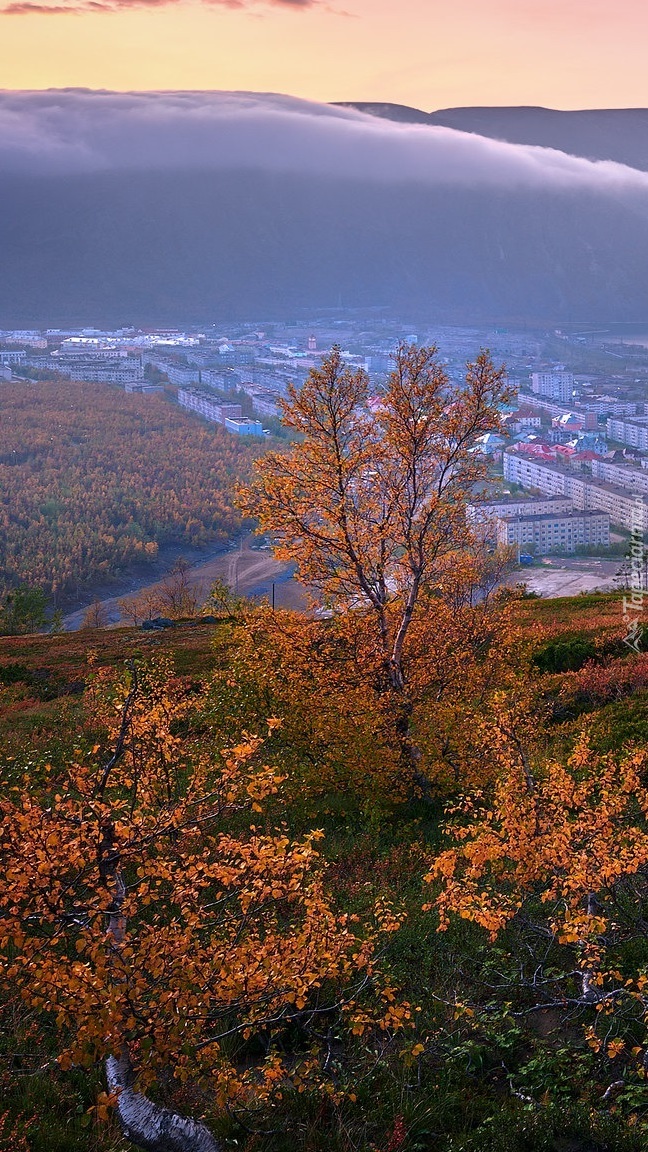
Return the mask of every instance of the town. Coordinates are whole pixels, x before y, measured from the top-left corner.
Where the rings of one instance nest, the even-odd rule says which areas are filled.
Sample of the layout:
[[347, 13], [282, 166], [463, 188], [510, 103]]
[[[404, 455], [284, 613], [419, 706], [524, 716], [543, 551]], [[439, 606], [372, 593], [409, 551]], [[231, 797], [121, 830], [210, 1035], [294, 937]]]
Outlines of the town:
[[559, 330], [539, 331], [413, 325], [382, 315], [329, 315], [278, 324], [228, 322], [210, 329], [77, 329], [7, 330], [0, 332], [0, 380], [56, 378], [88, 383], [103, 382], [121, 386], [128, 393], [168, 392], [177, 404], [239, 436], [281, 435], [281, 402], [290, 383], [298, 388], [334, 345], [340, 346], [348, 366], [365, 369], [377, 394], [392, 365], [392, 356], [399, 343], [435, 344], [450, 379], [462, 379], [466, 363], [480, 347], [488, 347], [496, 361], [505, 362], [514, 398], [502, 414], [502, 434], [489, 434], [477, 448], [487, 456], [492, 483], [467, 512], [474, 523], [480, 522], [492, 544], [514, 550], [519, 564], [532, 564], [536, 558], [556, 556], [629, 557], [633, 534], [648, 532], [648, 343], [640, 335]]

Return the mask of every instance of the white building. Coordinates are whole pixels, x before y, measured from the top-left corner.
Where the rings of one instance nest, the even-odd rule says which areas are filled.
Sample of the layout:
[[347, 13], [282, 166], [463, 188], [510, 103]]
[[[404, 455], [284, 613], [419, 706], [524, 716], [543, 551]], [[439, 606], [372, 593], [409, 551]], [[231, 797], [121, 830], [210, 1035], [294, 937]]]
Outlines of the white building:
[[179, 388], [178, 393], [178, 402], [182, 407], [196, 412], [211, 421], [225, 426], [227, 419], [239, 419], [243, 416], [240, 404], [224, 404], [206, 394], [193, 389]]
[[574, 389], [574, 377], [572, 373], [561, 371], [552, 371], [548, 372], [536, 372], [531, 374], [531, 383], [533, 394], [568, 403], [571, 401]]
[[94, 382], [128, 384], [139, 384], [144, 382], [140, 360], [115, 359], [106, 361], [94, 360], [88, 362], [58, 363], [58, 370], [76, 382]]
[[500, 546], [515, 546], [522, 550], [532, 550], [537, 556], [560, 552], [573, 552], [580, 548], [609, 547], [610, 541], [609, 527], [610, 519], [608, 513], [593, 511], [558, 514], [523, 515], [511, 518], [499, 518], [497, 524], [497, 541]]
[[200, 377], [200, 372], [197, 367], [177, 365], [169, 362], [163, 364], [165, 365], [158, 364], [158, 366], [167, 376], [170, 382], [177, 386], [184, 386], [199, 383]]
[[225, 419], [225, 428], [232, 433], [242, 435], [263, 436], [263, 428], [261, 422], [245, 417], [229, 417]]
[[610, 439], [628, 446], [648, 451], [648, 416], [643, 417], [625, 418], [609, 417], [606, 423], [607, 435]]
[[271, 416], [280, 416], [281, 412], [278, 404], [279, 398], [277, 393], [250, 382], [243, 382], [241, 385], [242, 390], [250, 397], [255, 412], [260, 415]]
[[590, 398], [581, 400], [580, 406], [583, 410], [593, 412], [597, 415], [612, 416], [634, 416], [637, 412], [637, 402], [623, 401], [614, 397], [606, 396], [591, 396]]
[[593, 478], [631, 491], [648, 495], [648, 470], [631, 464], [620, 464], [600, 459], [593, 459], [590, 464]]
[[498, 500], [491, 500], [481, 503], [468, 505], [466, 511], [467, 521], [473, 525], [482, 524], [494, 525], [498, 519], [507, 519], [521, 516], [558, 515], [573, 512], [573, 503], [570, 498], [560, 497], [539, 498], [525, 497], [520, 499], [513, 498]]
[[517, 452], [511, 450], [503, 452], [504, 478], [527, 489], [552, 495], [568, 497], [572, 500], [575, 508], [582, 511], [598, 511], [607, 512], [612, 523], [621, 526], [630, 531], [638, 529], [643, 532], [648, 532], [648, 502], [639, 491], [634, 493], [601, 480], [586, 478], [583, 473], [573, 472], [553, 462], [541, 461]]

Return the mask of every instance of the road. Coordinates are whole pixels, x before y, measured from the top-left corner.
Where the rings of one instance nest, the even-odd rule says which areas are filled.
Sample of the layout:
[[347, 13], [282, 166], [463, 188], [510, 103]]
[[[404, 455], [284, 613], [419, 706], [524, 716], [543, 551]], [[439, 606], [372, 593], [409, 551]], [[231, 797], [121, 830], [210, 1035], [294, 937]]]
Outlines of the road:
[[[224, 579], [234, 593], [257, 598], [272, 598], [272, 583], [275, 585], [275, 607], [303, 610], [307, 607], [304, 590], [292, 577], [292, 568], [288, 565], [275, 560], [270, 550], [250, 548], [250, 538], [246, 538], [238, 549], [217, 555], [204, 562], [195, 563], [190, 570], [189, 577], [192, 588], [196, 590], [200, 597], [206, 597], [212, 584], [218, 579]], [[142, 582], [133, 587], [126, 593], [100, 600], [110, 624], [117, 624], [121, 619], [119, 601], [130, 596], [138, 595], [145, 591], [152, 591], [163, 582], [159, 579], [153, 582]], [[73, 631], [81, 627], [86, 609], [82, 608], [68, 615], [63, 620], [64, 630]]]

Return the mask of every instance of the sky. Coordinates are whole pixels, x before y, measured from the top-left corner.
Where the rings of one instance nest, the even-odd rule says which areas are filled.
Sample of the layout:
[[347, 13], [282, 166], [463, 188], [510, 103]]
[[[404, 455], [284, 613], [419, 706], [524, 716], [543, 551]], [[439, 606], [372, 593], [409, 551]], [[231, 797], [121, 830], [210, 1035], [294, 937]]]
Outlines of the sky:
[[87, 87], [121, 91], [203, 89], [279, 92], [317, 101], [364, 100], [410, 104], [427, 110], [477, 104], [533, 104], [559, 108], [648, 106], [648, 72], [645, 66], [645, 47], [648, 40], [648, 4], [641, 0], [284, 0], [0, 0], [1, 87], [8, 89]]

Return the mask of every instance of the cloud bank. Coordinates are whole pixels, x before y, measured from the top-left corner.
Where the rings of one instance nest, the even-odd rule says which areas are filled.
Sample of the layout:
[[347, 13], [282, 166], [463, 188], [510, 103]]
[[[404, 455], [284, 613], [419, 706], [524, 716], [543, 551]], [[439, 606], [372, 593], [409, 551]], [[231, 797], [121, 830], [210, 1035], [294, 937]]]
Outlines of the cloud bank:
[[630, 194], [648, 207], [648, 174], [611, 161], [591, 161], [551, 149], [505, 143], [448, 128], [392, 123], [356, 111], [277, 95], [219, 92], [172, 92], [118, 93], [72, 89], [31, 92], [0, 92], [0, 172], [39, 175], [126, 171], [187, 171], [240, 170], [303, 174], [314, 177], [451, 187], [589, 191], [607, 196]]

